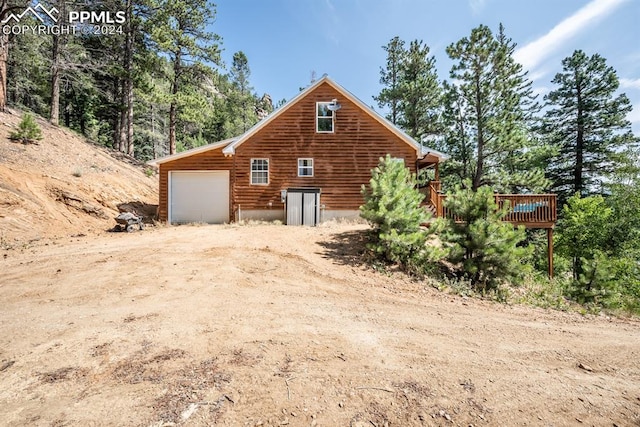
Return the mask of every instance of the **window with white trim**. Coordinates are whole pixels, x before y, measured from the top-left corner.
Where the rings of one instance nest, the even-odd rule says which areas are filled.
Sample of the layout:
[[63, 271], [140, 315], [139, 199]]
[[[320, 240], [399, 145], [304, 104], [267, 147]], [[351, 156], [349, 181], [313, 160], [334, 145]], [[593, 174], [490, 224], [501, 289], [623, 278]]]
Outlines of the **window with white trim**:
[[316, 102], [316, 132], [321, 133], [334, 133], [334, 112], [329, 109], [330, 102]]
[[298, 158], [298, 177], [314, 177], [314, 162], [313, 158]]
[[251, 164], [250, 181], [252, 185], [269, 185], [269, 159], [263, 158], [259, 158], [257, 159], [251, 159]]

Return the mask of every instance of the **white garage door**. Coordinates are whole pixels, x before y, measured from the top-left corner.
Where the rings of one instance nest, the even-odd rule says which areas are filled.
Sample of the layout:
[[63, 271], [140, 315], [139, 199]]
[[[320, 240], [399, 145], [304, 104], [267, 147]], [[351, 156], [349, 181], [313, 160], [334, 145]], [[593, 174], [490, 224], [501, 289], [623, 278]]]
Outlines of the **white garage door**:
[[229, 222], [229, 171], [171, 171], [169, 177], [169, 223], [222, 223]]

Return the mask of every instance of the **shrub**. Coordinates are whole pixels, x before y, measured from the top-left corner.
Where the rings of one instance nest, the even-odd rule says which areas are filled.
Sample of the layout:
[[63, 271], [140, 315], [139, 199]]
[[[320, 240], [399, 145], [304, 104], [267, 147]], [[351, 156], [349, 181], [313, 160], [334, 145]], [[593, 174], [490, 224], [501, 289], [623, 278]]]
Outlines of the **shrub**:
[[582, 198], [577, 194], [568, 199], [567, 203], [563, 208], [563, 219], [558, 223], [559, 228], [557, 250], [558, 254], [571, 259], [573, 267], [573, 277], [576, 281], [583, 273], [583, 259], [593, 259], [597, 250], [604, 247], [608, 239], [612, 212], [602, 196], [597, 196]]
[[372, 241], [368, 246], [376, 255], [390, 262], [398, 263], [410, 272], [423, 271], [427, 263], [435, 256], [432, 249], [427, 247], [426, 242], [430, 233], [420, 226], [430, 219], [430, 213], [420, 205], [425, 197], [416, 188], [416, 177], [404, 166], [403, 162], [388, 156], [381, 158], [378, 166], [372, 170], [372, 177], [368, 188], [363, 185], [362, 190], [366, 203], [360, 207], [361, 215], [372, 227]]
[[458, 186], [453, 194], [449, 194], [444, 204], [453, 217], [446, 219], [447, 225], [440, 237], [448, 253], [448, 260], [452, 263], [455, 274], [459, 277], [468, 280], [475, 289], [486, 290], [495, 290], [501, 282], [511, 281], [521, 277], [525, 266], [521, 262], [530, 250], [526, 247], [519, 247], [518, 244], [524, 240], [526, 235], [523, 227], [515, 229], [510, 223], [501, 221], [507, 212], [508, 206], [498, 209], [492, 190], [488, 187], [481, 187], [475, 192], [470, 189], [463, 189]]
[[20, 141], [24, 144], [31, 143], [35, 143], [36, 140], [42, 140], [42, 133], [40, 129], [33, 116], [29, 113], [25, 113], [18, 127], [17, 131], [11, 133], [9, 137], [12, 140]]

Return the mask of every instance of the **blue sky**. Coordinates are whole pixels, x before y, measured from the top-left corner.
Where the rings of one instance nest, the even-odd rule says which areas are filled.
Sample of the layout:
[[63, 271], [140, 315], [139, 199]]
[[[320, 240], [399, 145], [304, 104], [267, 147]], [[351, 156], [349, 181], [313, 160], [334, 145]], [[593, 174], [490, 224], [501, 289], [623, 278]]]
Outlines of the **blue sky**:
[[561, 72], [561, 60], [580, 48], [588, 54], [599, 53], [617, 70], [621, 83], [620, 91], [626, 93], [634, 105], [634, 111], [628, 118], [632, 121], [634, 132], [640, 136], [640, 1], [636, 0], [261, 0], [213, 0], [217, 5], [216, 20], [211, 29], [222, 36], [223, 60], [229, 66], [234, 52], [241, 50], [248, 56], [253, 88], [260, 94], [268, 92], [275, 100], [290, 99], [309, 83], [313, 71], [319, 77], [326, 73], [366, 103], [378, 108], [372, 97], [380, 92], [379, 69], [387, 61], [382, 46], [396, 35], [406, 41], [421, 39], [430, 47], [441, 79], [447, 79], [452, 64], [445, 52], [447, 46], [470, 34], [473, 28], [483, 23], [495, 31], [501, 21], [505, 26], [507, 35], [517, 43], [516, 59], [529, 70], [536, 92], [543, 95], [553, 88], [551, 81], [556, 72]]

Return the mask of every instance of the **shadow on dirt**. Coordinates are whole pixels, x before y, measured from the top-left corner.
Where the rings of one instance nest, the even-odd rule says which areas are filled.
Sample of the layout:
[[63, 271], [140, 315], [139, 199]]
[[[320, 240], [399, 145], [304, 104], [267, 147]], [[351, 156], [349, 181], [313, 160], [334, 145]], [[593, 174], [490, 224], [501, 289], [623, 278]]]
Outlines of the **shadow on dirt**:
[[324, 241], [318, 243], [325, 251], [317, 253], [324, 257], [331, 260], [335, 263], [340, 265], [359, 266], [366, 264], [366, 246], [368, 230], [357, 230], [334, 234], [330, 240]]

